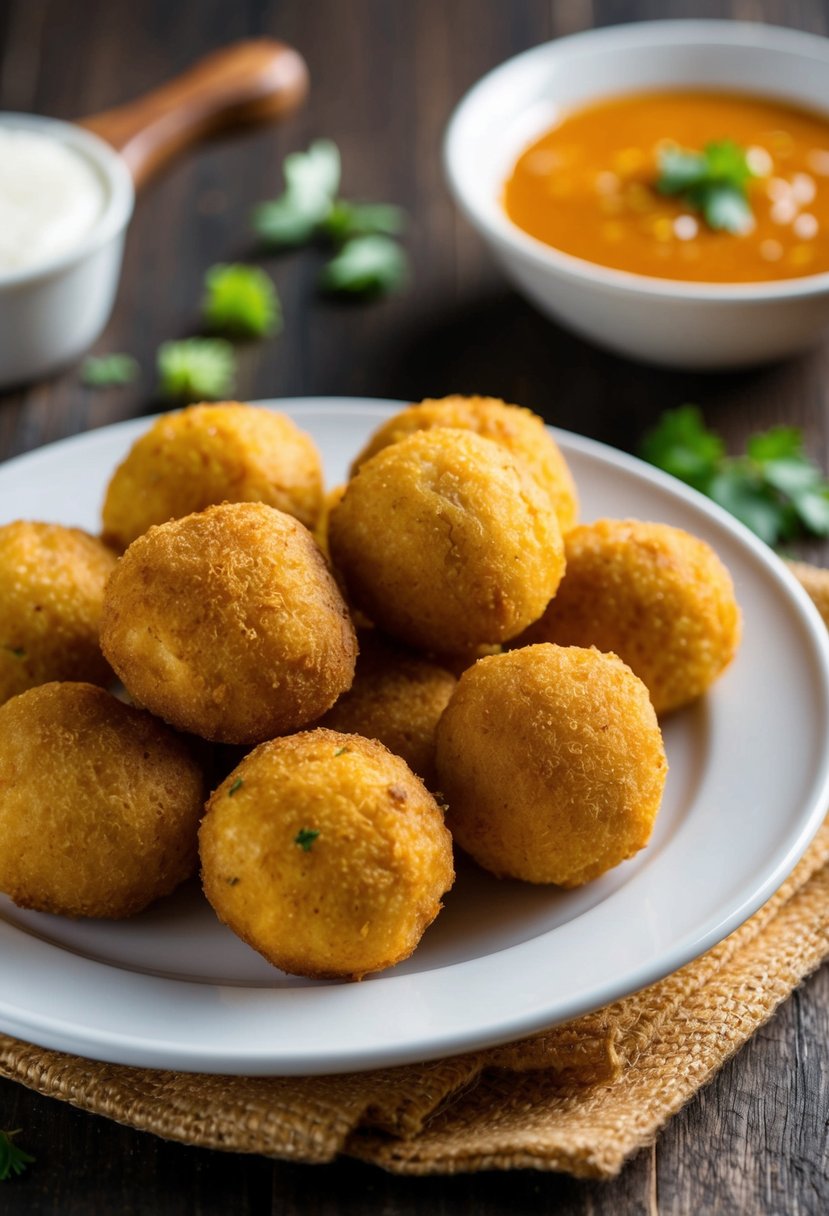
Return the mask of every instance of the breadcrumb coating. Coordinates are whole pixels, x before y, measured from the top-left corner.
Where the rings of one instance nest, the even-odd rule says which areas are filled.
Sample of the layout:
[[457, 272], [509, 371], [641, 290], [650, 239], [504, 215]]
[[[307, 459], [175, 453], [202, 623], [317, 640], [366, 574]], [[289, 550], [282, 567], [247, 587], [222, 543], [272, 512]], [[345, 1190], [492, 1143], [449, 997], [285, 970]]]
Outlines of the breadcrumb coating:
[[502, 445], [516, 458], [524, 461], [540, 485], [550, 496], [557, 514], [561, 530], [564, 534], [578, 522], [578, 500], [576, 486], [564, 456], [541, 418], [527, 409], [491, 397], [452, 395], [439, 399], [426, 399], [403, 410], [381, 425], [352, 463], [352, 477], [365, 461], [390, 444], [398, 442], [415, 431], [443, 427], [467, 429]]
[[264, 408], [233, 402], [202, 404], [162, 415], [135, 443], [110, 480], [103, 508], [103, 538], [120, 552], [151, 527], [224, 502], [262, 502], [296, 517], [309, 529], [316, 526], [323, 504], [322, 462], [313, 440], [285, 415]]
[[376, 630], [365, 630], [358, 635], [360, 650], [353, 684], [320, 721], [319, 726], [378, 740], [394, 754], [400, 756], [430, 789], [435, 788], [435, 732], [437, 724], [457, 682], [454, 676], [435, 663], [382, 637]]
[[555, 596], [543, 615], [515, 644], [551, 642], [563, 645], [592, 646], [618, 654], [647, 686], [658, 714], [674, 710], [701, 696], [729, 665], [737, 651], [741, 633], [741, 618], [730, 575], [710, 545], [680, 529], [660, 523], [605, 519], [574, 529], [565, 540], [567, 572]]
[[408, 958], [441, 908], [441, 899], [454, 880], [451, 840], [439, 805], [401, 759], [376, 742], [323, 728], [262, 744], [247, 756], [210, 798], [199, 835], [204, 892], [219, 916], [230, 928], [275, 965], [288, 972], [312, 977], [357, 979]]
[[205, 794], [202, 773], [185, 740], [147, 713], [125, 704], [104, 690], [88, 684], [55, 682], [27, 691], [0, 708], [0, 888], [19, 906], [76, 917], [122, 918], [133, 914], [172, 890], [196, 870], [197, 830]]
[[105, 583], [115, 565], [115, 555], [98, 540], [79, 529], [39, 522], [17, 521], [0, 527], [0, 702], [40, 684], [56, 680], [81, 680], [104, 685], [113, 680], [111, 671], [99, 648], [99, 631]]
[[659, 726], [645, 686], [617, 656], [589, 649], [541, 644], [480, 660], [462, 676], [437, 729], [437, 765], [441, 791], [448, 802], [447, 823], [455, 839], [480, 865], [498, 875], [573, 888], [591, 880], [638, 852], [648, 842], [663, 793], [667, 762]]
[[329, 537], [332, 559], [344, 581], [348, 598], [385, 632], [406, 643], [434, 653], [464, 652], [481, 644], [498, 643], [515, 636], [539, 616], [558, 586], [564, 567], [561, 532], [549, 499], [526, 469], [498, 444], [466, 430], [440, 428], [416, 432], [384, 449], [363, 464], [329, 517]]
[[308, 531], [297, 520], [264, 504], [224, 504], [154, 528], [131, 544], [107, 584], [101, 634], [103, 651], [134, 699], [178, 728], [221, 743], [256, 743], [300, 728], [320, 717], [352, 683], [357, 650], [355, 633], [347, 610], [322, 554]]

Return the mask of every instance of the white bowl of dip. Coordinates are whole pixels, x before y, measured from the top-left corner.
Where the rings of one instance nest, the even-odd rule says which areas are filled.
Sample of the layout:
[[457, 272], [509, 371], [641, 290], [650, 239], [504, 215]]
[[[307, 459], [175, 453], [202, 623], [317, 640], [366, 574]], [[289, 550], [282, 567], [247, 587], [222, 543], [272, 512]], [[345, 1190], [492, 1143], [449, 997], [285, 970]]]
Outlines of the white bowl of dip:
[[519, 153], [553, 123], [559, 113], [605, 97], [663, 89], [693, 89], [743, 92], [783, 100], [829, 116], [829, 39], [754, 23], [692, 20], [647, 22], [586, 32], [536, 47], [510, 60], [488, 74], [463, 97], [450, 120], [445, 137], [444, 158], [449, 187], [458, 204], [510, 279], [541, 311], [578, 334], [623, 355], [665, 365], [706, 369], [745, 366], [790, 356], [817, 343], [829, 327], [829, 272], [781, 281], [738, 284], [701, 283], [657, 278], [613, 269], [559, 251], [524, 232], [507, 216], [502, 203], [503, 186]]
[[101, 139], [75, 125], [43, 117], [0, 112], [0, 387], [15, 385], [62, 368], [89, 347], [101, 333], [111, 312], [119, 277], [125, 231], [133, 209], [134, 191], [131, 176], [121, 157]]

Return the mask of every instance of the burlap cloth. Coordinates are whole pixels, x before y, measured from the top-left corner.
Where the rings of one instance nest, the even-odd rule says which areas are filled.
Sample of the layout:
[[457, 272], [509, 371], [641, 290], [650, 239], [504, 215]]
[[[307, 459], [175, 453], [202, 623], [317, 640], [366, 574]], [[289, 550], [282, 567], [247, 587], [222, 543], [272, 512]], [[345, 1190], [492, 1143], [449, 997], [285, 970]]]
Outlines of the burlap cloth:
[[[342, 1152], [402, 1173], [422, 1174], [523, 1167], [565, 1171], [581, 1177], [613, 1177], [632, 1153], [652, 1141], [660, 1127], [737, 1051], [799, 983], [829, 955], [829, 819], [797, 868], [767, 904], [735, 933], [699, 959], [654, 986], [603, 1009], [520, 1043], [429, 1064], [357, 1074], [312, 1078], [242, 1078], [144, 1070], [94, 1062], [35, 1047], [0, 1035], [0, 1074], [76, 1106], [166, 1138], [202, 1146], [307, 1162], [327, 1162]], [[829, 625], [829, 573], [793, 562], [792, 567]]]

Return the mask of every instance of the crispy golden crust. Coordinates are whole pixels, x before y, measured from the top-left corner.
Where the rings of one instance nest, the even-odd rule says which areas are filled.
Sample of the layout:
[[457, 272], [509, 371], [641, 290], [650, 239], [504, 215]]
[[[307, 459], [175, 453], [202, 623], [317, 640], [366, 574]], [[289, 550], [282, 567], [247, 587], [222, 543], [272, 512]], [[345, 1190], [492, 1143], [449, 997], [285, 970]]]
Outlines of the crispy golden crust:
[[540, 615], [557, 588], [564, 566], [560, 528], [548, 498], [525, 468], [496, 443], [470, 432], [452, 428], [417, 432], [381, 451], [364, 464], [329, 517], [329, 540], [333, 561], [343, 576], [349, 597], [381, 629], [407, 643], [432, 652], [450, 653], [512, 638]]
[[291, 973], [316, 977], [357, 979], [408, 958], [440, 909], [442, 897], [454, 881], [451, 840], [437, 803], [403, 762], [376, 742], [322, 728], [262, 744], [242, 761], [210, 798], [199, 835], [204, 891], [222, 921], [274, 964]]
[[160, 417], [135, 443], [110, 480], [103, 508], [104, 539], [121, 551], [151, 527], [223, 502], [262, 502], [294, 516], [310, 529], [316, 525], [324, 501], [321, 461], [313, 440], [286, 416], [263, 408], [237, 403], [222, 403], [213, 405], [198, 405]]
[[77, 917], [121, 918], [131, 915], [172, 890], [195, 871], [197, 831], [205, 794], [201, 772], [184, 740], [147, 713], [124, 704], [100, 688], [84, 683], [50, 683], [17, 696], [0, 708], [0, 888], [22, 907]]
[[404, 409], [379, 427], [352, 464], [352, 477], [363, 463], [384, 448], [416, 431], [442, 427], [458, 428], [472, 431], [503, 445], [515, 458], [525, 461], [538, 482], [551, 497], [563, 534], [577, 523], [578, 501], [575, 483], [561, 451], [539, 417], [528, 410], [491, 397], [451, 395], [441, 399], [428, 399]]
[[329, 491], [325, 496], [318, 520], [313, 530], [314, 537], [326, 558], [330, 560], [330, 553], [328, 539], [328, 529], [330, 514], [333, 509], [341, 500], [347, 488], [346, 484], [340, 484]]
[[81, 530], [45, 523], [18, 521], [0, 527], [0, 702], [37, 685], [56, 680], [85, 680], [106, 685], [113, 677], [100, 649], [98, 638], [105, 582], [115, 565], [115, 555], [99, 541]]
[[320, 716], [352, 682], [357, 642], [346, 607], [314, 539], [294, 518], [262, 504], [224, 504], [152, 529], [136, 541], [121, 559], [107, 586], [101, 632], [101, 647], [135, 700], [178, 728], [221, 743], [254, 743], [297, 729]]
[[457, 843], [485, 868], [501, 876], [571, 887], [583, 884], [637, 853], [648, 841], [661, 800], [667, 768], [660, 730], [644, 684], [615, 656], [585, 649], [540, 645], [481, 660], [462, 676], [437, 729], [437, 763], [440, 788], [448, 803], [447, 822]]
[[435, 788], [435, 728], [456, 684], [456, 678], [441, 667], [370, 630], [359, 633], [360, 651], [353, 685], [321, 720], [319, 726], [378, 740], [393, 753], [401, 757], [429, 788]]
[[543, 616], [515, 644], [553, 642], [563, 645], [591, 646], [617, 653], [646, 684], [658, 714], [673, 710], [701, 696], [731, 662], [739, 645], [741, 620], [730, 575], [713, 550], [704, 541], [669, 525], [608, 519], [574, 529], [566, 539], [567, 574]]

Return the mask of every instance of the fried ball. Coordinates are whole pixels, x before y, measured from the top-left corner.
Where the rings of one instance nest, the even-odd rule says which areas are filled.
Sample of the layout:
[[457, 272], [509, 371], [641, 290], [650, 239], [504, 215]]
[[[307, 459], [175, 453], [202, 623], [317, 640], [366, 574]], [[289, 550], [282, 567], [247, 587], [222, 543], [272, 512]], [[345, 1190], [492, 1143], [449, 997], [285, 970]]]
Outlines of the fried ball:
[[170, 892], [195, 871], [197, 856], [197, 831], [205, 794], [201, 772], [184, 740], [147, 713], [122, 703], [103, 689], [89, 684], [55, 682], [27, 691], [0, 708], [0, 888], [19, 906], [76, 917], [122, 918], [131, 915]]
[[129, 547], [107, 584], [101, 630], [103, 652], [135, 700], [176, 727], [217, 742], [255, 743], [299, 728], [321, 716], [351, 684], [356, 657], [356, 638], [346, 607], [320, 551], [309, 532], [292, 517], [262, 504], [224, 504], [151, 529]]
[[658, 714], [673, 710], [701, 696], [725, 669], [736, 654], [741, 632], [741, 619], [730, 575], [711, 547], [683, 530], [663, 524], [605, 519], [573, 530], [566, 539], [567, 572], [555, 597], [543, 615], [515, 644], [553, 642], [563, 645], [591, 646], [617, 653], [646, 684]]
[[433, 652], [451, 653], [512, 638], [539, 616], [556, 590], [564, 568], [563, 546], [557, 518], [547, 497], [523, 464], [516, 462], [502, 446], [468, 431], [446, 428], [417, 432], [383, 450], [363, 464], [329, 518], [331, 556], [345, 582], [348, 598], [385, 632], [409, 644]]
[[121, 551], [151, 527], [222, 502], [263, 502], [296, 517], [309, 528], [315, 527], [324, 501], [321, 460], [313, 440], [286, 416], [263, 408], [237, 403], [199, 404], [161, 417], [136, 442], [109, 482], [103, 509], [103, 538]]
[[321, 726], [378, 740], [393, 753], [401, 757], [429, 788], [435, 787], [434, 751], [436, 725], [456, 684], [455, 676], [436, 664], [383, 638], [372, 629], [359, 634], [359, 653], [353, 686], [335, 704], [320, 722]]
[[437, 766], [441, 790], [448, 803], [447, 822], [457, 843], [485, 868], [498, 875], [570, 887], [581, 885], [635, 854], [648, 842], [662, 796], [667, 764], [659, 726], [645, 686], [617, 656], [589, 649], [542, 644], [481, 660], [462, 676], [437, 729]]
[[320, 978], [358, 979], [408, 958], [441, 908], [441, 899], [454, 880], [451, 842], [440, 807], [403, 761], [376, 742], [321, 728], [262, 744], [251, 753], [212, 795], [199, 835], [204, 892], [222, 921], [268, 960], [287, 972]]
[[321, 511], [313, 532], [314, 537], [325, 556], [330, 560], [330, 553], [328, 541], [328, 529], [330, 514], [336, 504], [340, 502], [345, 493], [346, 484], [342, 484], [333, 488], [325, 495]]
[[578, 501], [575, 483], [563, 455], [541, 418], [525, 408], [505, 403], [497, 398], [454, 395], [440, 399], [428, 399], [404, 409], [381, 425], [354, 461], [351, 472], [353, 476], [365, 461], [390, 444], [397, 442], [416, 431], [442, 427], [458, 428], [473, 431], [502, 445], [517, 459], [525, 461], [538, 482], [551, 496], [563, 534], [577, 523]]
[[115, 565], [115, 555], [99, 541], [80, 530], [47, 523], [17, 521], [0, 527], [0, 703], [36, 685], [55, 680], [85, 680], [106, 685], [113, 676], [100, 650], [98, 638], [105, 582]]

